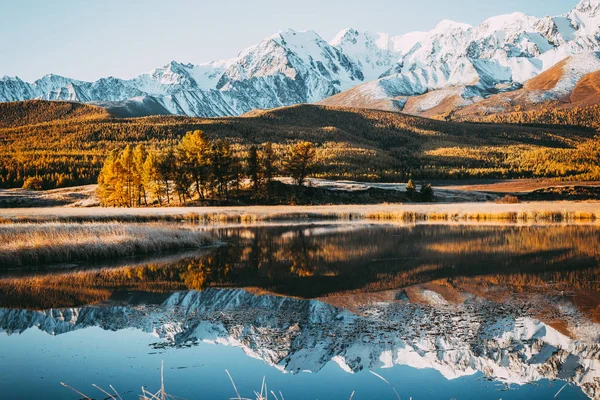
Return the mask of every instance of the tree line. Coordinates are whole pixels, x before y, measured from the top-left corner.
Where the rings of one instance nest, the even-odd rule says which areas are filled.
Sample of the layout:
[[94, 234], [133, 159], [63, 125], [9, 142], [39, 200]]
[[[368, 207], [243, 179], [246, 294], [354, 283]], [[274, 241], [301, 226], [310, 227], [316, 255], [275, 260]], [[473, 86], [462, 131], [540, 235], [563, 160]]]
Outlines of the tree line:
[[316, 150], [313, 142], [303, 141], [294, 142], [276, 150], [271, 142], [251, 146], [245, 151], [224, 139], [209, 140], [202, 130], [188, 131], [176, 144], [160, 151], [149, 151], [143, 143], [133, 147], [129, 144], [122, 150], [113, 150], [104, 162], [98, 178], [98, 194], [103, 205], [108, 206], [134, 207], [147, 206], [154, 204], [162, 205], [181, 204], [191, 201], [210, 202], [224, 202], [242, 197], [248, 197], [257, 201], [264, 200], [268, 201], [272, 195], [273, 179], [281, 173], [291, 177], [296, 185], [302, 185], [315, 167]]
[[189, 131], [203, 130], [209, 138], [228, 140], [234, 153], [245, 164], [252, 145], [256, 145], [259, 153], [266, 142], [272, 141], [276, 155], [285, 153], [285, 145], [303, 139], [317, 144], [316, 153], [319, 168], [311, 176], [325, 179], [379, 182], [406, 182], [410, 179], [421, 180], [500, 178], [559, 177], [565, 179], [600, 180], [599, 140], [594, 129], [508, 125], [503, 123], [575, 124], [596, 127], [600, 114], [600, 107], [528, 113], [524, 115], [497, 116], [503, 124], [450, 123], [373, 110], [344, 110], [306, 105], [256, 113], [242, 118], [221, 118], [209, 119], [175, 116], [159, 116], [136, 118], [115, 118], [97, 107], [73, 103], [36, 101], [26, 102], [0, 103], [0, 188], [15, 188], [48, 189], [96, 183], [106, 158], [116, 149], [121, 151], [128, 145], [144, 144], [149, 151], [168, 150]]

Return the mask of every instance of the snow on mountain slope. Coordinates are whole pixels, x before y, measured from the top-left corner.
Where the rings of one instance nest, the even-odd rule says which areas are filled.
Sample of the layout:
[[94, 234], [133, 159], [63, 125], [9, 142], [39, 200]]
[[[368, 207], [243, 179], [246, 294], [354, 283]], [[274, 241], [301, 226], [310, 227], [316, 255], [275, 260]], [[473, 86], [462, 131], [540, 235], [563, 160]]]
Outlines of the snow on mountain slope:
[[214, 61], [197, 65], [193, 65], [188, 70], [188, 72], [195, 81], [199, 88], [203, 90], [208, 90], [216, 88], [219, 80], [223, 74], [235, 61], [235, 59], [229, 60]]
[[[429, 101], [432, 97], [446, 100], [449, 87], [460, 91], [460, 100], [452, 101], [459, 106], [465, 106], [498, 93], [507, 92], [519, 89], [526, 82], [572, 55], [600, 50], [600, 0], [583, 0], [574, 10], [563, 16], [538, 18], [520, 13], [499, 16], [488, 19], [476, 27], [444, 21], [424, 38], [379, 80], [350, 89], [354, 94], [341, 94], [325, 100], [321, 104], [352, 106], [352, 99], [359, 97], [364, 101], [357, 106], [374, 107], [394, 101], [396, 105], [399, 96], [419, 96], [440, 90], [439, 94], [423, 97]], [[413, 111], [418, 109], [427, 110], [431, 108], [429, 104], [413, 106]], [[368, 93], [373, 93], [374, 97], [368, 102]]]
[[400, 36], [390, 36], [389, 34], [381, 33], [360, 32], [354, 29], [345, 29], [336, 35], [330, 43], [333, 46], [338, 48], [356, 65], [360, 68], [364, 76], [364, 81], [371, 81], [378, 78], [392, 65], [399, 60], [402, 55], [409, 51], [421, 40], [425, 37], [426, 33], [420, 32], [415, 32]]
[[5, 76], [0, 79], [0, 100], [5, 101], [17, 101], [34, 98], [37, 94], [35, 90], [32, 85], [28, 83], [23, 81], [17, 77], [11, 77]]
[[[122, 102], [135, 98], [151, 97], [170, 113], [197, 116], [238, 115], [257, 108], [269, 108], [322, 100], [350, 89], [355, 93], [325, 100], [326, 104], [383, 107], [401, 110], [408, 97], [423, 95], [436, 90], [460, 89], [458, 104], [469, 104], [498, 93], [519, 89], [523, 83], [545, 71], [571, 55], [600, 50], [600, 0], [582, 0], [573, 10], [562, 16], [539, 18], [518, 13], [493, 17], [475, 26], [444, 20], [429, 32], [415, 32], [398, 36], [345, 29], [329, 43], [312, 31], [282, 31], [243, 51], [234, 59], [196, 65], [173, 62], [130, 80], [109, 77], [93, 82], [84, 82], [54, 75], [48, 75], [31, 84], [9, 76], [0, 79], [0, 101], [15, 101], [31, 99], [64, 100], [87, 102]], [[427, 97], [428, 103], [416, 108], [431, 108], [431, 100], [445, 98], [442, 93]], [[359, 104], [352, 102], [358, 98]]]
[[[264, 78], [271, 79], [279, 90], [283, 89], [284, 96], [276, 96], [277, 100], [281, 101], [284, 106], [286, 102], [283, 97], [289, 97], [285, 92], [293, 90], [297, 96], [307, 102], [313, 102], [355, 85], [364, 81], [364, 75], [360, 68], [354, 64], [337, 48], [329, 44], [313, 31], [301, 31], [287, 30], [279, 33], [265, 40], [258, 45], [250, 48], [241, 53], [237, 61], [228, 68], [217, 84], [217, 89], [224, 91], [241, 86], [229, 83], [234, 82], [240, 83], [250, 80]], [[302, 86], [296, 83], [303, 82]]]
[[494, 95], [456, 111], [456, 115], [460, 117], [506, 112], [519, 107], [519, 110], [525, 111], [550, 102], [558, 102], [570, 107], [596, 104], [600, 103], [600, 52], [592, 52], [571, 56], [527, 82], [521, 89], [509, 92]]

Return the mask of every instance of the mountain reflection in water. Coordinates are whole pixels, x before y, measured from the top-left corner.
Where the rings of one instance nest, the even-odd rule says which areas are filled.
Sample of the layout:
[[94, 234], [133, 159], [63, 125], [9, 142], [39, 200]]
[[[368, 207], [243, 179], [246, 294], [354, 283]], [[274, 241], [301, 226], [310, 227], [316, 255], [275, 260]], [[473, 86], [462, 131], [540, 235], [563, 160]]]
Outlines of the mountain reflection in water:
[[[599, 256], [600, 230], [598, 226], [526, 226], [432, 225], [400, 226], [350, 224], [222, 228], [214, 233], [228, 244], [203, 254], [115, 268], [85, 269], [68, 272], [39, 272], [0, 280], [0, 330], [12, 336], [35, 327], [54, 336], [95, 326], [111, 332], [131, 328], [155, 334], [162, 340], [153, 346], [161, 349], [184, 348], [206, 342], [241, 347], [246, 354], [286, 372], [319, 371], [332, 362], [348, 373], [398, 366], [435, 369], [448, 380], [480, 373], [492, 380], [519, 385], [546, 380], [563, 380], [574, 384], [570, 392], [565, 389], [560, 398], [573, 398], [576, 386], [591, 399], [600, 396]], [[511, 398], [510, 392], [500, 397]]]

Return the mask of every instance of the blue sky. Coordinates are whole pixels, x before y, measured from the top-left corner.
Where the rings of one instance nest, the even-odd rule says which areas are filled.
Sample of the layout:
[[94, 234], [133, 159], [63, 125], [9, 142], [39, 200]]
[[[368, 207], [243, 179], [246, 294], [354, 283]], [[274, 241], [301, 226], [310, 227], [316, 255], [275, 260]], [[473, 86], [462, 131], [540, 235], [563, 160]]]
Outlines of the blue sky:
[[4, 0], [0, 6], [0, 75], [18, 76], [30, 82], [49, 72], [84, 80], [92, 80], [107, 76], [130, 78], [174, 60], [195, 63], [233, 57], [241, 50], [280, 30], [288, 28], [314, 30], [328, 41], [343, 28], [353, 27], [357, 29], [400, 34], [416, 30], [429, 30], [444, 18], [477, 25], [489, 16], [519, 11], [538, 16], [562, 14], [573, 8], [579, 0], [302, 0], [298, 1], [280, 0], [88, 0]]

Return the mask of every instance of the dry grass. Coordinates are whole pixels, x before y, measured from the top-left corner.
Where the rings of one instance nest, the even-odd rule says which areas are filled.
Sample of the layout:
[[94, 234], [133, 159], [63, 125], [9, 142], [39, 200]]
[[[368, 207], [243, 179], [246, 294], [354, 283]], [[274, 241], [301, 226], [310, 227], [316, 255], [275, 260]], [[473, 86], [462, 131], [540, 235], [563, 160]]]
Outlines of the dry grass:
[[[236, 396], [229, 399], [232, 400], [268, 400], [269, 398], [277, 400], [286, 400], [281, 391], [277, 393], [273, 390], [269, 390], [267, 384], [265, 375], [263, 376], [260, 391], [253, 391], [254, 395], [250, 397], [242, 397], [230, 372], [226, 368], [225, 372], [229, 378]], [[141, 400], [175, 400], [184, 398], [168, 394], [165, 390], [164, 367], [164, 360], [161, 363], [161, 380], [160, 389], [154, 393], [150, 392], [145, 386], [141, 387], [142, 394], [137, 397]], [[118, 400], [124, 400], [120, 393], [110, 384], [108, 389], [104, 389], [95, 384], [91, 384], [94, 388], [102, 393], [105, 399]], [[94, 398], [89, 396], [61, 381], [60, 385], [70, 390], [85, 400], [91, 400]], [[376, 373], [371, 372], [386, 382], [397, 393], [388, 381]], [[351, 393], [350, 400], [354, 397], [354, 392]]]
[[421, 222], [432, 221], [462, 221], [485, 222], [493, 221], [508, 222], [548, 222], [552, 223], [559, 222], [591, 222], [600, 221], [600, 213], [591, 212], [549, 211], [497, 212], [450, 213], [446, 212], [415, 212], [406, 211], [402, 212], [383, 212], [366, 214], [364, 218], [373, 220], [386, 221]]
[[512, 222], [600, 222], [600, 202], [556, 202], [525, 202], [508, 204], [491, 202], [416, 204], [345, 205], [291, 206], [245, 206], [199, 207], [145, 208], [119, 209], [113, 208], [70, 208], [66, 207], [15, 209], [0, 209], [0, 225], [60, 222], [65, 224], [98, 222], [107, 223], [119, 222], [132, 224], [141, 223], [172, 223], [198, 225], [212, 225], [235, 224], [249, 225], [267, 222], [280, 223], [323, 220], [336, 221], [371, 221], [424, 222], [429, 221], [470, 222], [486, 221]]
[[195, 248], [215, 244], [215, 241], [204, 233], [190, 227], [185, 227], [161, 224], [86, 223], [18, 223], [0, 225], [0, 266], [11, 266], [37, 265], [47, 263], [99, 260], [187, 248]]
[[501, 204], [516, 204], [520, 203], [520, 199], [516, 196], [512, 195], [505, 195], [505, 196], [496, 200], [496, 203]]

